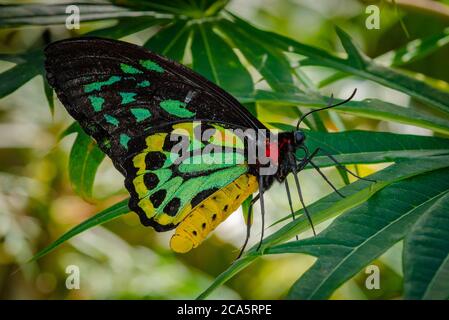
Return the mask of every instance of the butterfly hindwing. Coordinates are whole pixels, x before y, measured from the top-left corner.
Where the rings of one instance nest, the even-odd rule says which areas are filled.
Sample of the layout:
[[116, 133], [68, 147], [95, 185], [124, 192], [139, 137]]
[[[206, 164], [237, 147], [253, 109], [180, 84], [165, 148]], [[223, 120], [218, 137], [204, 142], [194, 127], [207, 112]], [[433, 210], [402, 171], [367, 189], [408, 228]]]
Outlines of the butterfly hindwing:
[[[249, 170], [244, 153], [244, 143], [243, 139], [221, 124], [198, 122], [184, 122], [166, 126], [164, 129], [150, 135], [140, 142], [136, 142], [131, 146], [131, 150], [140, 150], [128, 157], [125, 163], [126, 177], [125, 184], [131, 195], [130, 208], [139, 214], [143, 224], [152, 226], [161, 231], [172, 229], [180, 223], [192, 209], [217, 191], [228, 185]], [[184, 145], [179, 144], [184, 141]]]

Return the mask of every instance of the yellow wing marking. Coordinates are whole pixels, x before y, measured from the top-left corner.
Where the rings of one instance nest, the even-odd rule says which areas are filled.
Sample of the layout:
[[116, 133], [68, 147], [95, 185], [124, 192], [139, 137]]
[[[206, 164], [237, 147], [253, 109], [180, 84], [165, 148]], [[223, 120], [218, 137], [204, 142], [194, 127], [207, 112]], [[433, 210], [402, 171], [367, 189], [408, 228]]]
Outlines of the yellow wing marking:
[[258, 183], [256, 177], [250, 174], [243, 174], [237, 179], [223, 188], [217, 191], [203, 201], [193, 209], [189, 208], [190, 212], [186, 217], [178, 226], [170, 241], [170, 246], [173, 251], [180, 253], [185, 253], [200, 245], [207, 236], [222, 222], [241, 205], [244, 200], [258, 189]]
[[167, 133], [157, 133], [152, 135], [151, 135], [146, 138], [146, 142], [147, 148], [142, 151], [133, 158], [133, 165], [137, 170], [136, 175], [140, 175], [145, 173], [146, 169], [145, 158], [148, 152], [152, 151], [156, 151], [163, 152], [163, 147], [164, 143]]

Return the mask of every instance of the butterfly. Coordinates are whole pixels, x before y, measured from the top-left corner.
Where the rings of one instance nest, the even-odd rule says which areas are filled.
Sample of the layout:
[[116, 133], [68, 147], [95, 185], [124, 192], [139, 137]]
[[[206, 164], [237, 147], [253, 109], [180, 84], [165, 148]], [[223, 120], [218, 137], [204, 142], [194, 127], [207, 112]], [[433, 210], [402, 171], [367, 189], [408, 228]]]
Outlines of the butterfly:
[[[265, 214], [264, 193], [277, 181], [285, 184], [291, 212], [294, 218], [289, 186], [286, 178], [289, 173], [293, 173], [300, 200], [314, 232], [313, 225], [303, 199], [297, 173], [309, 165], [313, 166], [328, 183], [338, 192], [314, 163], [312, 158], [324, 150], [319, 149], [309, 152], [304, 143], [306, 136], [299, 128], [300, 123], [309, 113], [337, 106], [350, 100], [356, 92], [347, 100], [311, 111], [303, 115], [294, 131], [280, 133], [275, 141], [271, 139], [267, 128], [232, 96], [219, 87], [185, 66], [138, 46], [121, 41], [90, 37], [58, 41], [50, 44], [45, 49], [45, 67], [47, 80], [70, 115], [77, 120], [86, 133], [95, 139], [100, 149], [110, 157], [114, 165], [125, 177], [125, 186], [130, 194], [129, 209], [137, 213], [143, 226], [152, 226], [158, 232], [176, 229], [170, 241], [170, 246], [175, 252], [184, 253], [198, 247], [209, 234], [250, 196], [258, 192], [251, 202], [247, 223], [247, 235], [243, 249], [248, 242], [253, 203], [260, 201], [263, 224]], [[243, 151], [253, 144], [268, 149], [264, 155], [276, 165], [274, 171], [268, 174], [261, 174], [267, 167], [258, 156], [252, 163]], [[226, 158], [231, 161], [218, 162], [195, 162], [207, 148], [226, 145], [231, 139], [233, 143], [229, 148], [213, 153], [214, 157]], [[190, 152], [186, 156], [174, 151], [178, 141], [172, 137], [187, 141], [186, 147]], [[252, 129], [257, 135], [249, 139], [234, 133], [238, 130]], [[298, 150], [304, 150], [304, 157], [298, 161], [295, 155]], [[205, 139], [201, 134], [206, 131], [210, 133]], [[336, 164], [341, 166], [334, 157], [328, 155]]]

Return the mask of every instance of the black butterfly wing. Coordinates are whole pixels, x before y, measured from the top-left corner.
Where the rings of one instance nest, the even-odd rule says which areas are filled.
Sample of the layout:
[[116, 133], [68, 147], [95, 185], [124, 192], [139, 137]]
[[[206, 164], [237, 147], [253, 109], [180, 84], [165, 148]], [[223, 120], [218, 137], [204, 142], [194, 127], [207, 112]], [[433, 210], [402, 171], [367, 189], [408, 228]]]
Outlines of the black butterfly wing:
[[180, 64], [138, 46], [120, 41], [91, 37], [59, 41], [51, 44], [45, 49], [47, 79], [68, 111], [81, 125], [88, 134], [95, 138], [101, 148], [113, 161], [115, 166], [124, 174], [123, 161], [130, 152], [129, 145], [135, 138], [146, 135], [150, 132], [157, 132], [159, 127], [172, 123], [198, 120], [227, 123], [233, 126], [243, 128], [265, 128], [265, 126], [249, 113], [237, 100], [220, 88], [200, 75]]

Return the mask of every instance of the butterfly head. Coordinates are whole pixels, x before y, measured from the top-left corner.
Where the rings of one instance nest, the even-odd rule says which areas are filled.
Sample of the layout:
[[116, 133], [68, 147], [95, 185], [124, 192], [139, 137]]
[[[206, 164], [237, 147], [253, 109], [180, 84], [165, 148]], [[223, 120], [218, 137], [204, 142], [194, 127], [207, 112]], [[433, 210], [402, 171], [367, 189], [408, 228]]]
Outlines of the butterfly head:
[[293, 132], [293, 142], [295, 147], [298, 148], [302, 147], [305, 141], [306, 137], [303, 131], [301, 130], [297, 130]]

